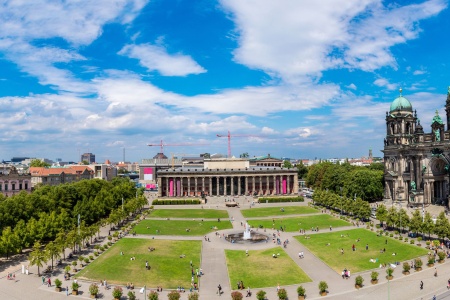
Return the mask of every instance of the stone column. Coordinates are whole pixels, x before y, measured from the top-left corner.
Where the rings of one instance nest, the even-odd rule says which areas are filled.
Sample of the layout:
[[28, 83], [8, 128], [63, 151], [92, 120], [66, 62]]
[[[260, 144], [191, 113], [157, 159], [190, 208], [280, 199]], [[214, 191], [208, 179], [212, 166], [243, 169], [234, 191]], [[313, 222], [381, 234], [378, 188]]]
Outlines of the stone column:
[[217, 179], [217, 188], [216, 195], [219, 196], [219, 187], [220, 177], [216, 177]]
[[269, 176], [266, 176], [266, 190], [265, 195], [269, 195], [270, 193], [270, 187]]
[[230, 176], [230, 184], [231, 192], [231, 196], [234, 196], [234, 176]]
[[197, 178], [198, 179], [196, 175], [194, 178], [194, 197], [197, 197], [198, 191], [197, 180], [198, 182]]
[[162, 197], [163, 191], [163, 178], [159, 177], [157, 180], [158, 186], [162, 188], [158, 188], [158, 197]]
[[238, 178], [238, 195], [241, 195], [241, 176], [236, 177]]
[[202, 177], [202, 191], [204, 194], [205, 190], [205, 177]]
[[293, 192], [297, 197], [299, 190], [298, 175], [296, 174], [294, 175], [293, 176]]
[[252, 176], [252, 194], [254, 194], [255, 190], [255, 176]]
[[262, 193], [262, 176], [259, 176], [259, 189], [258, 194], [261, 195]]
[[273, 190], [272, 195], [274, 195], [278, 192], [277, 191], [276, 176], [277, 175], [273, 175]]
[[209, 187], [208, 194], [209, 196], [213, 196], [213, 192], [212, 194], [213, 189], [212, 180], [212, 176], [210, 176], [209, 179]]
[[190, 185], [190, 181], [191, 177], [189, 175], [187, 178], [187, 196], [190, 196], [190, 190], [191, 192]]
[[249, 194], [248, 193], [248, 177], [247, 174], [244, 178], [245, 182], [245, 195]]
[[169, 189], [170, 181], [169, 177], [166, 177], [166, 195], [164, 196], [168, 197], [169, 195]]
[[291, 194], [292, 192], [292, 190], [290, 184], [290, 177], [292, 176], [288, 175], [287, 178], [287, 194]]

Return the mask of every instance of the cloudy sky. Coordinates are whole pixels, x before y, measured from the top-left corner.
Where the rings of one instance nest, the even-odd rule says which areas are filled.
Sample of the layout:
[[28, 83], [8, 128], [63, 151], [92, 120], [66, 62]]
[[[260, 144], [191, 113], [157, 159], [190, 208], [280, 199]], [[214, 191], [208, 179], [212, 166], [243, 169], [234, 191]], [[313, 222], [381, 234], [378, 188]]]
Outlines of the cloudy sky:
[[444, 105], [449, 84], [450, 42], [447, 34], [450, 27], [449, 3], [444, 0], [415, 1], [339, 0], [107, 0], [86, 1], [38, 0], [31, 1], [3, 0], [0, 6], [0, 159], [8, 160], [15, 155], [79, 161], [79, 153], [92, 152], [100, 163], [106, 159], [121, 161], [126, 148], [126, 161], [137, 161], [154, 156], [160, 149], [146, 144], [168, 144], [163, 151], [169, 156], [173, 153], [192, 155], [206, 152], [227, 154], [227, 137], [216, 137], [231, 132], [231, 152], [236, 156], [244, 152], [254, 156], [270, 154], [277, 157], [308, 158], [358, 157], [367, 155], [369, 147], [380, 157], [385, 131], [385, 113], [402, 86], [404, 96], [410, 100], [427, 133], [436, 108], [444, 116]]

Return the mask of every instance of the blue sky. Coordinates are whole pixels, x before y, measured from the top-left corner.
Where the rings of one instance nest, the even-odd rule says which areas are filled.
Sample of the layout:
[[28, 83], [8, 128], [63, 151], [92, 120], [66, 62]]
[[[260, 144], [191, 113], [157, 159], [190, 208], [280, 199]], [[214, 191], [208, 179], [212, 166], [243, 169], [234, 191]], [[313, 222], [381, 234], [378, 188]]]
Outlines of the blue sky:
[[227, 153], [227, 139], [215, 137], [230, 130], [232, 154], [237, 156], [245, 151], [254, 156], [270, 154], [277, 157], [305, 158], [364, 157], [372, 147], [375, 156], [380, 156], [385, 134], [385, 113], [402, 86], [404, 96], [411, 101], [426, 132], [430, 132], [430, 124], [436, 108], [445, 120], [444, 105], [449, 84], [450, 42], [446, 34], [450, 26], [448, 0], [419, 1], [277, 0], [178, 0], [4, 1], [0, 7], [0, 139], [0, 159], [8, 160], [15, 155], [79, 161], [78, 153], [93, 152], [100, 163], [106, 159], [121, 161], [125, 147], [127, 162], [153, 157], [160, 148], [145, 146], [149, 143], [186, 144], [191, 146], [166, 146], [164, 153], [169, 154]]

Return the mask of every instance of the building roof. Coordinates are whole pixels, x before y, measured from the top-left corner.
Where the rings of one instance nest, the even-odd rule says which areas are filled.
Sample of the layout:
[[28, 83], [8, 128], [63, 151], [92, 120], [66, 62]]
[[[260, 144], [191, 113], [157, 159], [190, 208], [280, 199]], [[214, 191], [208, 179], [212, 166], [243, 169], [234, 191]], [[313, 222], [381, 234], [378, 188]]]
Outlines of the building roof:
[[55, 175], [59, 175], [63, 173], [68, 174], [81, 174], [85, 172], [86, 170], [90, 173], [94, 172], [88, 167], [86, 166], [68, 166], [70, 167], [60, 168], [55, 168], [35, 167], [31, 167], [30, 166], [29, 171], [32, 176], [44, 176]]
[[412, 112], [413, 111], [412, 106], [409, 100], [402, 96], [402, 89], [400, 88], [399, 90], [400, 94], [392, 103], [390, 107], [390, 111], [391, 113], [395, 111], [408, 111]]

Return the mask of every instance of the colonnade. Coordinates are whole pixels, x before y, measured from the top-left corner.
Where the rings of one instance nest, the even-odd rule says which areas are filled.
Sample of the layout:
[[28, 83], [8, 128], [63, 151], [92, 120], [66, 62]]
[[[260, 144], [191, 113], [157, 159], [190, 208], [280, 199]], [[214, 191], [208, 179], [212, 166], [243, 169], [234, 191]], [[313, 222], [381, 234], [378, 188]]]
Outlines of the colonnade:
[[176, 176], [160, 177], [160, 196], [178, 197], [191, 196], [201, 196], [202, 192], [208, 196], [261, 195], [276, 195], [297, 193], [298, 180], [296, 175], [286, 174], [269, 174], [267, 175], [230, 175], [208, 176]]

